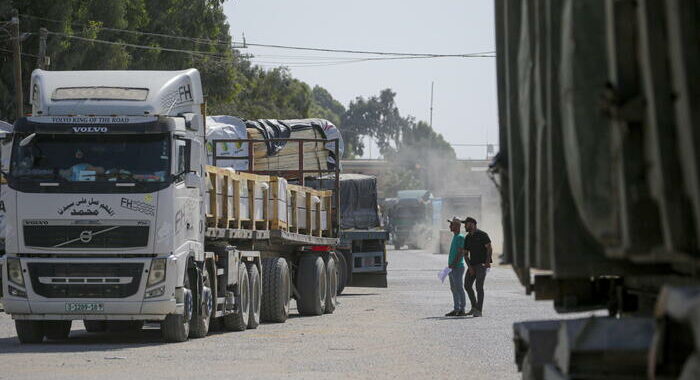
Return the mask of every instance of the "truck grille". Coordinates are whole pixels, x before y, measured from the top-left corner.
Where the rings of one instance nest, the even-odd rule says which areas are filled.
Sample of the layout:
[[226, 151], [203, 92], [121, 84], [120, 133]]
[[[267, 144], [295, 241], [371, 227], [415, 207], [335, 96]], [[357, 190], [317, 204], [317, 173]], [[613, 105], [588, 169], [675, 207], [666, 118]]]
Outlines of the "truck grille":
[[143, 263], [104, 263], [74, 264], [52, 263], [28, 263], [28, 270], [34, 292], [42, 297], [51, 298], [125, 298], [133, 295], [138, 291], [143, 271]]
[[23, 228], [25, 245], [29, 247], [54, 248], [125, 248], [146, 247], [148, 244], [149, 226], [77, 226], [73, 225], [45, 226], [25, 225]]

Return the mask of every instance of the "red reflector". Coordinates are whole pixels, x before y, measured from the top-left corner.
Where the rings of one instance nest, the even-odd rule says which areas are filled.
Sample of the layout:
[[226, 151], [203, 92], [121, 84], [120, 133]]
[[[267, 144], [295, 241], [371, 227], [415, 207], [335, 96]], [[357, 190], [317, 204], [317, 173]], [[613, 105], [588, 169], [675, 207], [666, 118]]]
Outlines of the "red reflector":
[[311, 251], [316, 252], [326, 252], [331, 250], [331, 246], [327, 246], [323, 245], [325, 246], [313, 246], [311, 247]]

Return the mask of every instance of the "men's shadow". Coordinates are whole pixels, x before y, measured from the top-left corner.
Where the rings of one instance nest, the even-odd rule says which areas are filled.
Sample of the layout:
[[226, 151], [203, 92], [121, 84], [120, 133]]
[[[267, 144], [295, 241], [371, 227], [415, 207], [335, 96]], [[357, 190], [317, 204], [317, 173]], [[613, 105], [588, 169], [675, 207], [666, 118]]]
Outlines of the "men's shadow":
[[442, 316], [435, 316], [433, 317], [426, 317], [421, 319], [424, 320], [458, 320], [473, 319], [473, 317], [469, 316], [463, 316], [459, 317], [455, 316], [450, 317]]
[[132, 332], [115, 332], [89, 333], [81, 329], [76, 329], [72, 330], [68, 339], [64, 340], [44, 340], [44, 342], [39, 344], [21, 344], [16, 336], [0, 338], [0, 352], [5, 353], [69, 353], [92, 352], [111, 352], [129, 348], [154, 346], [174, 343], [166, 343], [163, 339], [159, 329], [149, 328], [145, 328], [140, 331]]

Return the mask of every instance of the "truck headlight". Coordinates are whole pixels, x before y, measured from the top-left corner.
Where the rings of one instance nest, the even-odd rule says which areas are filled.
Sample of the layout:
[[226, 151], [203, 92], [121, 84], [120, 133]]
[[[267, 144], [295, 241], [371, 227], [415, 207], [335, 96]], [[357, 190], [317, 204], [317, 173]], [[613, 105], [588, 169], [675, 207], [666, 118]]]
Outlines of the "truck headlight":
[[17, 297], [26, 298], [27, 296], [25, 291], [16, 288], [11, 285], [8, 285], [8, 291], [9, 295]]
[[24, 286], [24, 280], [20, 263], [19, 259], [15, 258], [7, 258], [7, 265], [8, 277], [9, 281], [15, 284], [20, 286]]
[[166, 269], [167, 259], [155, 259], [152, 260], [148, 279], [147, 283], [147, 287], [150, 287], [164, 281], [166, 276]]
[[151, 298], [158, 297], [162, 296], [165, 292], [165, 285], [163, 285], [145, 292], [144, 298], [148, 299]]

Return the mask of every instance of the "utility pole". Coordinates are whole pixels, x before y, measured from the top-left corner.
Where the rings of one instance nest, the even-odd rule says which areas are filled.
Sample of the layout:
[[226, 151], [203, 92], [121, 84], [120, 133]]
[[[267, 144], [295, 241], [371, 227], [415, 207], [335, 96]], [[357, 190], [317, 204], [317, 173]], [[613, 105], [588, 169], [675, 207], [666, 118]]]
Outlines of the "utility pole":
[[10, 23], [13, 25], [13, 32], [14, 38], [13, 38], [14, 68], [15, 90], [16, 119], [20, 119], [23, 115], [23, 91], [22, 82], [21, 59], [21, 47], [20, 32], [18, 11], [14, 8], [13, 12], [13, 16]]
[[38, 66], [39, 69], [45, 70], [49, 64], [46, 55], [46, 44], [48, 33], [47, 29], [42, 27], [40, 29], [39, 38], [40, 36], [39, 43]]
[[435, 81], [431, 82], [431, 89], [430, 108], [430, 126], [432, 130], [433, 124], [433, 102], [434, 86], [434, 82]]

